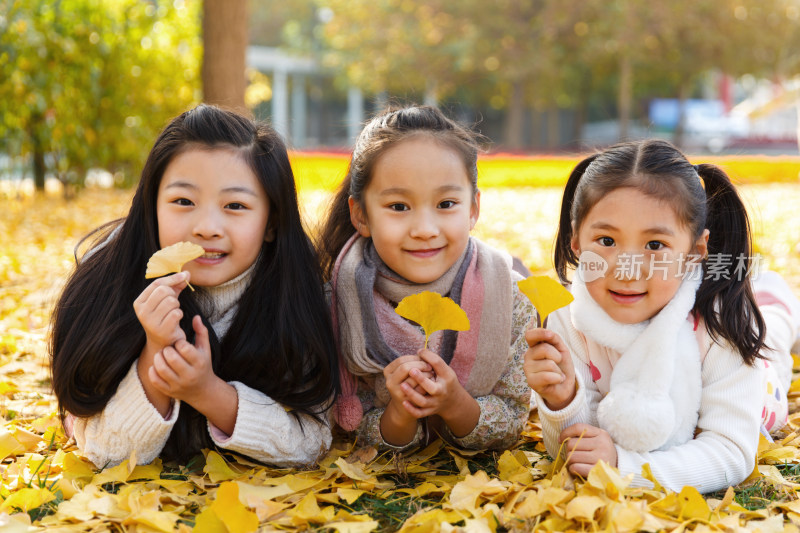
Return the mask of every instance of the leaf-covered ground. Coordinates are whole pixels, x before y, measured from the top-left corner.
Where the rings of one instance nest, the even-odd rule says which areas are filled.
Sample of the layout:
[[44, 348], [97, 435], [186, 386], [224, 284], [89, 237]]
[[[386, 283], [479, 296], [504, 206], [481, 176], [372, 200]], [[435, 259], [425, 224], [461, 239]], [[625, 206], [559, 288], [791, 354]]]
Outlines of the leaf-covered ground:
[[[0, 531], [25, 531], [40, 528], [69, 531], [174, 531], [196, 527], [198, 531], [297, 530], [375, 531], [527, 531], [531, 530], [644, 531], [796, 531], [800, 521], [800, 504], [796, 496], [800, 483], [800, 407], [792, 396], [792, 417], [783, 439], [762, 445], [757, 476], [733, 490], [703, 498], [690, 488], [678, 493], [630, 488], [614, 469], [596, 468], [586, 481], [573, 479], [545, 456], [535, 410], [516, 447], [504, 453], [466, 453], [436, 443], [410, 456], [396, 457], [360, 447], [345, 437], [337, 438], [334, 448], [315, 471], [274, 470], [216, 450], [186, 465], [156, 463], [132, 469], [128, 463], [101, 472], [85, 460], [59, 428], [49, 384], [46, 349], [47, 324], [51, 306], [72, 266], [72, 248], [89, 229], [125, 213], [131, 192], [87, 190], [70, 204], [57, 197], [0, 199], [0, 462]], [[527, 189], [484, 189], [476, 235], [521, 257], [536, 273], [547, 273], [560, 199], [560, 189], [535, 188]], [[757, 246], [767, 266], [783, 274], [800, 295], [800, 251], [797, 210], [800, 200], [800, 185], [748, 185], [741, 189], [751, 210]], [[328, 196], [324, 192], [306, 192], [300, 195], [311, 227]]]

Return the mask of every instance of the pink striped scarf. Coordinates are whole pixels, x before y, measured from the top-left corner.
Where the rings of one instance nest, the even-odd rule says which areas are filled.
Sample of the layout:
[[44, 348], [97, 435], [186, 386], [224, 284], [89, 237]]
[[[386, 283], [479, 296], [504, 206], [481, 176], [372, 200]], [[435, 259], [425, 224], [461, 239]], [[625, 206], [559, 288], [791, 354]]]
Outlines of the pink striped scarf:
[[463, 332], [445, 331], [432, 334], [427, 347], [443, 358], [455, 372], [460, 382], [473, 397], [489, 394], [508, 364], [513, 304], [513, 296], [510, 257], [473, 238], [459, 260], [439, 279], [427, 284], [411, 283], [390, 270], [376, 254], [371, 241], [356, 234], [347, 243], [337, 259], [332, 278], [332, 316], [339, 346], [342, 394], [335, 408], [334, 414], [340, 426], [347, 430], [357, 429], [363, 415], [361, 404], [355, 394], [357, 376], [374, 385], [379, 406], [385, 406], [390, 399], [383, 377], [383, 368], [396, 357], [417, 352], [424, 344], [424, 334], [418, 326], [405, 320], [394, 312], [397, 303], [406, 296], [428, 290], [453, 298], [465, 310], [470, 321], [470, 330]]

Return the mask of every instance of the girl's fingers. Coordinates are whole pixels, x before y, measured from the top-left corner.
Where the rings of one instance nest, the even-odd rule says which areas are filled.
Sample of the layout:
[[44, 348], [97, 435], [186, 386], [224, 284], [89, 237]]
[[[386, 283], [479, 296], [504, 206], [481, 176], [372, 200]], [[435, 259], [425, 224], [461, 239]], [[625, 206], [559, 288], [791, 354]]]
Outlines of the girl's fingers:
[[200, 316], [199, 315], [195, 315], [192, 321], [192, 325], [196, 335], [195, 340], [195, 345], [198, 351], [210, 354], [211, 350], [210, 349], [209, 333]]
[[156, 353], [154, 357], [152, 368], [154, 368], [161, 379], [169, 383], [177, 381], [178, 377], [176, 372], [167, 361], [163, 351], [168, 350], [173, 350], [170, 348], [164, 348], [166, 349]]
[[597, 433], [597, 428], [588, 424], [578, 423], [580, 424], [574, 424], [566, 428], [560, 433], [559, 438], [560, 443], [567, 439], [576, 438], [589, 438], [595, 436]]
[[529, 385], [532, 389], [537, 390], [549, 386], [558, 385], [564, 382], [565, 376], [559, 372], [539, 372], [528, 380]]
[[174, 373], [176, 379], [191, 369], [191, 363], [184, 358], [182, 354], [172, 347], [165, 347], [161, 353], [163, 358], [166, 363]]
[[169, 383], [162, 379], [159, 375], [154, 366], [151, 366], [148, 370], [148, 376], [151, 382], [157, 389], [166, 394], [169, 394], [171, 389]]
[[[427, 395], [422, 394], [415, 389], [404, 383], [401, 387], [406, 396], [406, 400], [409, 401], [419, 408], [431, 407], [432, 399]], [[428, 390], [422, 383], [420, 384], [427, 393]]]
[[525, 333], [526, 342], [527, 341], [529, 346], [533, 347], [535, 345], [543, 342], [550, 343], [554, 336], [556, 336], [554, 332], [543, 328], [530, 328]]

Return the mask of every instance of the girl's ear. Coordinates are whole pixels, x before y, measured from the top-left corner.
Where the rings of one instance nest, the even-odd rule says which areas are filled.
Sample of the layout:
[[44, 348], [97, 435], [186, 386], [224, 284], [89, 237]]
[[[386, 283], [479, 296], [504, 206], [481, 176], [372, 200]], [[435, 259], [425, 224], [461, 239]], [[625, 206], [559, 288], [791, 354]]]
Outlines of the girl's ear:
[[276, 236], [274, 228], [268, 225], [267, 230], [266, 228], [264, 240], [266, 242], [272, 242], [274, 241]]
[[480, 190], [477, 190], [474, 196], [470, 210], [470, 230], [473, 229], [478, 219], [480, 210]]
[[571, 226], [571, 232], [572, 234], [570, 242], [570, 248], [577, 258], [580, 254], [580, 250], [578, 237], [574, 223]]
[[348, 203], [350, 214], [350, 219], [352, 224], [357, 230], [360, 235], [365, 238], [370, 236], [370, 233], [365, 214], [359, 203], [351, 196], [348, 199]]
[[704, 229], [700, 237], [696, 241], [694, 246], [693, 253], [696, 253], [701, 259], [705, 259], [708, 254], [708, 243], [710, 232], [708, 229]]

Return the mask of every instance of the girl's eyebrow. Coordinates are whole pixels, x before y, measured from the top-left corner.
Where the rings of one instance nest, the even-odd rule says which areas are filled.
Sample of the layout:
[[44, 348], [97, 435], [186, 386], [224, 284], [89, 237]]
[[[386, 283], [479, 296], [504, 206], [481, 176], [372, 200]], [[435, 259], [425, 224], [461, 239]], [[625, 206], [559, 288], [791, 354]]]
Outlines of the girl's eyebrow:
[[[256, 192], [249, 188], [244, 186], [232, 186], [230, 187], [226, 187], [220, 191], [224, 193], [242, 193], [258, 197]], [[176, 181], [167, 185], [164, 189], [177, 188], [186, 188], [195, 190], [199, 190], [198, 186], [192, 183], [184, 181]]]
[[644, 233], [653, 234], [663, 235], [674, 236], [675, 234], [673, 230], [667, 227], [663, 226], [657, 226], [655, 227], [649, 228], [644, 231]]
[[[412, 193], [411, 189], [404, 188], [398, 187], [393, 187], [382, 190], [378, 195], [385, 196], [397, 194], [410, 194]], [[444, 185], [433, 190], [438, 193], [455, 192], [459, 192], [465, 189], [460, 185]]]
[[[643, 230], [642, 233], [650, 234], [663, 235], [674, 236], [675, 234], [673, 230], [668, 227], [664, 226], [657, 226], [649, 228]], [[601, 222], [596, 222], [590, 225], [590, 229], [609, 230], [619, 230], [616, 226], [606, 222], [600, 221]]]

